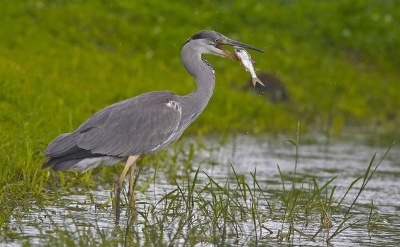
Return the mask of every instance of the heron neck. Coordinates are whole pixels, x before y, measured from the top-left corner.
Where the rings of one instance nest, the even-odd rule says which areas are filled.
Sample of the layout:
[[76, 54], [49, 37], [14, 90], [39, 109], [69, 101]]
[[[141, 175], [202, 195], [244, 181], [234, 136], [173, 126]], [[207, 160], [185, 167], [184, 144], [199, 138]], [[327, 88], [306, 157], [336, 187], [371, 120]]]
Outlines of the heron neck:
[[211, 65], [206, 61], [201, 59], [201, 51], [195, 46], [187, 42], [182, 49], [181, 55], [183, 64], [188, 73], [192, 75], [195, 79], [197, 84], [197, 88], [190, 94], [184, 97], [190, 101], [190, 105], [196, 108], [201, 111], [205, 108], [212, 95], [215, 85], [215, 76], [214, 71]]

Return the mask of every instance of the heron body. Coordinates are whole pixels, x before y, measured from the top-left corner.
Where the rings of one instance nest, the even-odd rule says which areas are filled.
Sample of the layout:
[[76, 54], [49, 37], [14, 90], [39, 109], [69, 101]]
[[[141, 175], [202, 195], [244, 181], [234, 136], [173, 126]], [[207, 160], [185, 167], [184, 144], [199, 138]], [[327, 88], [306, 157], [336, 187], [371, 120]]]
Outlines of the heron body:
[[44, 156], [49, 157], [43, 168], [50, 167], [58, 171], [66, 170], [83, 172], [99, 166], [109, 166], [126, 161], [126, 166], [116, 183], [117, 221], [119, 217], [119, 193], [127, 171], [131, 169], [131, 176], [129, 190], [132, 194], [133, 176], [136, 160], [141, 156], [155, 153], [165, 148], [180, 137], [185, 129], [195, 120], [204, 109], [212, 95], [215, 84], [215, 75], [212, 66], [206, 61], [201, 59], [201, 54], [208, 53], [231, 58], [237, 60], [236, 56], [221, 47], [224, 45], [235, 45], [259, 51], [258, 49], [230, 39], [214, 31], [201, 31], [193, 36], [183, 45], [181, 54], [182, 62], [187, 71], [196, 79], [197, 87], [193, 92], [185, 96], [180, 96], [168, 91], [150, 92], [111, 105], [96, 113], [71, 133], [62, 134], [52, 141], [44, 152]]
[[[178, 129], [181, 122], [182, 114], [180, 103], [170, 103], [173, 102], [178, 102], [177, 96], [169, 92], [157, 92], [147, 93], [137, 97], [120, 102], [107, 107], [95, 114], [84, 123], [71, 133], [61, 135], [54, 140], [48, 147], [45, 152], [45, 156], [51, 157], [44, 165], [44, 167], [52, 166], [54, 170], [87, 171], [100, 165], [114, 165], [126, 160], [128, 156], [143, 155], [154, 153], [165, 147], [177, 138]], [[130, 136], [129, 133], [135, 133]]]

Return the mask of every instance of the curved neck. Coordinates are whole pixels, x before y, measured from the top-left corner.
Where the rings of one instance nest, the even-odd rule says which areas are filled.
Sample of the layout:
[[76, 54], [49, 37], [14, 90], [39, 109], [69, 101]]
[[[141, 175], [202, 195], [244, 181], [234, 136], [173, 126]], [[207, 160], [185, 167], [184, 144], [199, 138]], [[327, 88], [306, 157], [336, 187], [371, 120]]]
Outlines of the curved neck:
[[186, 106], [193, 108], [193, 112], [197, 111], [196, 110], [201, 112], [204, 109], [211, 97], [214, 89], [215, 83], [215, 75], [213, 69], [209, 63], [201, 59], [202, 50], [194, 43], [190, 42], [183, 46], [181, 54], [182, 62], [184, 66], [188, 73], [192, 75], [195, 79], [197, 84], [197, 88], [190, 94], [184, 97]]

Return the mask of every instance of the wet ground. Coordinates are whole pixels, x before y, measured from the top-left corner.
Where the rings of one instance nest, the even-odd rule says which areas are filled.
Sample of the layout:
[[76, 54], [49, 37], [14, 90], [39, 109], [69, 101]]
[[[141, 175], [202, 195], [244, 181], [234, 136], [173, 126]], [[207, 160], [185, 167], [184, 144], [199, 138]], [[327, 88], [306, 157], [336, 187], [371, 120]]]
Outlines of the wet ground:
[[[284, 138], [257, 138], [241, 136], [222, 142], [210, 140], [203, 143], [207, 148], [196, 148], [192, 164], [194, 169], [200, 168], [198, 183], [207, 182], [207, 175], [224, 185], [229, 179], [234, 180], [233, 165], [235, 172], [251, 180], [251, 173], [256, 173], [258, 183], [269, 199], [274, 201], [278, 191], [283, 190], [279, 168], [286, 178], [285, 186], [289, 189], [292, 184], [291, 178], [295, 169], [296, 157], [296, 148]], [[113, 211], [110, 204], [104, 207], [98, 205], [109, 201], [111, 184], [100, 185], [98, 190], [88, 191], [77, 190], [44, 207], [38, 207], [33, 204], [29, 212], [19, 212], [24, 216], [18, 219], [11, 218], [7, 227], [14, 230], [16, 237], [3, 240], [2, 246], [18, 246], [25, 242], [40, 245], [57, 229], [62, 229], [72, 235], [87, 232], [100, 238], [99, 230], [110, 231], [115, 228]], [[400, 239], [400, 158], [399, 145], [395, 145], [386, 156], [358, 199], [352, 217], [360, 223], [350, 227], [332, 239], [329, 246], [398, 246]], [[325, 138], [301, 141], [298, 149], [296, 177], [307, 187], [307, 181], [314, 178], [320, 185], [337, 176], [330, 186], [337, 186], [334, 197], [340, 199], [354, 180], [364, 174], [372, 158], [376, 154], [372, 168], [376, 166], [387, 151], [389, 146], [367, 145], [365, 140], [352, 137], [328, 142]], [[176, 189], [176, 185], [172, 184], [157, 173], [158, 178], [151, 182], [146, 192], [137, 194], [138, 210], [145, 211], [148, 204], [155, 204], [166, 194]], [[262, 223], [265, 231], [257, 233], [265, 242], [278, 243], [277, 234], [279, 229], [286, 229], [281, 220], [268, 220]], [[326, 245], [325, 239], [330, 233], [324, 229], [314, 240], [303, 236], [297, 236], [289, 242], [278, 242], [283, 246], [289, 245], [317, 246]], [[232, 244], [244, 245], [252, 243], [249, 239], [254, 239], [254, 228], [251, 221], [242, 223], [242, 236], [227, 243]], [[311, 236], [319, 230], [318, 224], [305, 225], [300, 223], [297, 227]], [[349, 193], [343, 204], [349, 205], [355, 197], [361, 184], [360, 180]], [[154, 176], [154, 168], [145, 171], [138, 182], [143, 183]], [[373, 213], [375, 224], [368, 229], [365, 224], [369, 212]], [[332, 215], [333, 230], [341, 221], [341, 213]], [[121, 220], [123, 229], [128, 219], [124, 213]], [[137, 224], [136, 229], [140, 238], [141, 226]], [[186, 139], [186, 143], [195, 143], [194, 140]], [[197, 246], [210, 246], [206, 242]]]

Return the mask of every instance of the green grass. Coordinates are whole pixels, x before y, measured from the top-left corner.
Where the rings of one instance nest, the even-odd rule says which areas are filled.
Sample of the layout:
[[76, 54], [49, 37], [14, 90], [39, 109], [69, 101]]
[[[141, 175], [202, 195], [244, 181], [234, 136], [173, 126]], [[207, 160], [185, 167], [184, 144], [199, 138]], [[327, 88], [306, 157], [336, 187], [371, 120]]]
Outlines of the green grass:
[[[276, 134], [293, 132], [302, 121], [302, 131], [319, 131], [328, 135], [340, 133], [351, 127], [358, 132], [373, 131], [377, 136], [384, 135], [391, 141], [398, 138], [400, 98], [400, 74], [398, 68], [400, 64], [400, 32], [395, 21], [400, 18], [400, 4], [396, 1], [321, 1], [317, 2], [297, 1], [265, 1], [175, 3], [152, 1], [36, 1], [1, 2], [0, 18], [0, 168], [0, 202], [3, 207], [0, 217], [0, 227], [5, 222], [16, 205], [24, 205], [27, 209], [31, 200], [43, 204], [46, 189], [61, 188], [67, 190], [75, 187], [92, 188], [96, 185], [93, 174], [101, 176], [102, 182], [114, 180], [117, 169], [109, 168], [79, 175], [72, 173], [56, 173], [40, 168], [45, 159], [41, 156], [47, 144], [60, 133], [71, 131], [98, 110], [112, 103], [149, 91], [167, 89], [179, 94], [188, 94], [196, 86], [180, 63], [180, 49], [183, 42], [193, 34], [202, 29], [214, 29], [230, 37], [264, 49], [266, 54], [252, 54], [260, 70], [276, 73], [285, 83], [290, 95], [290, 101], [275, 105], [249, 91], [239, 90], [231, 84], [244, 85], [249, 76], [240, 65], [232, 61], [206, 56], [213, 63], [217, 76], [217, 83], [214, 95], [204, 113], [189, 127], [186, 136], [193, 135], [201, 140], [202, 136], [217, 133], [222, 136], [240, 132], [255, 134]], [[165, 152], [154, 158], [147, 158], [154, 164], [160, 163]], [[184, 161], [174, 166], [191, 166], [190, 162]]]

